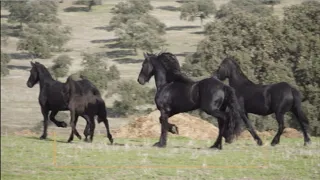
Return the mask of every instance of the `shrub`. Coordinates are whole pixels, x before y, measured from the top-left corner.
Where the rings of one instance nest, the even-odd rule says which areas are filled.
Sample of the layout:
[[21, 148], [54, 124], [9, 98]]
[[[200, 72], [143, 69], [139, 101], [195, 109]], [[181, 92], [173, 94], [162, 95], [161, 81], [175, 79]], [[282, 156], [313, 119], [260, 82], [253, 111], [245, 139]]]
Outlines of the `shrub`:
[[54, 64], [51, 68], [51, 70], [53, 73], [54, 77], [56, 77], [57, 78], [66, 76], [69, 70], [69, 67], [71, 64], [72, 59], [67, 55], [60, 55], [55, 59], [53, 60]]
[[151, 89], [140, 85], [135, 81], [131, 80], [126, 80], [128, 81], [123, 81], [119, 82], [118, 87], [118, 92], [121, 97], [120, 101], [118, 100], [114, 102], [113, 107], [113, 111], [123, 116], [124, 116], [135, 113], [141, 111], [136, 107], [142, 105], [153, 104], [155, 93], [155, 89]]
[[50, 57], [52, 51], [60, 51], [62, 50], [62, 46], [70, 39], [70, 30], [72, 30], [68, 27], [59, 27], [58, 25], [52, 24], [46, 24], [42, 25], [38, 24], [31, 24], [23, 31], [22, 35], [22, 39], [19, 40], [17, 45], [17, 49], [20, 50], [25, 50], [34, 55], [41, 58], [46, 58]]

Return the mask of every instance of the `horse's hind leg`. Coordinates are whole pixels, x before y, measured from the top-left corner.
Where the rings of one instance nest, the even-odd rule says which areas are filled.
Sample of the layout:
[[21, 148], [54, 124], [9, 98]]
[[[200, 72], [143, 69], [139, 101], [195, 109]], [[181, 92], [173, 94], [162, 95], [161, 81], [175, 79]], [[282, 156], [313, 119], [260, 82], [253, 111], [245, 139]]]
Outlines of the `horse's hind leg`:
[[246, 113], [241, 113], [241, 117], [245, 124], [248, 130], [252, 136], [259, 146], [263, 145], [263, 143], [261, 139], [257, 134], [253, 127], [251, 122], [248, 118], [248, 114]]
[[223, 123], [226, 118], [226, 114], [223, 112], [218, 110], [214, 110], [210, 112], [207, 112], [205, 113], [209, 114], [214, 117], [218, 119], [219, 127], [219, 133], [217, 138], [215, 142], [210, 148], [218, 149], [222, 149], [222, 136], [225, 130], [225, 126], [224, 123]]
[[279, 125], [277, 133], [273, 139], [271, 143], [272, 146], [274, 146], [279, 143], [281, 134], [283, 133], [284, 127], [284, 114], [282, 113], [276, 113], [276, 119], [278, 123], [278, 127]]
[[84, 141], [87, 142], [88, 141], [88, 137], [90, 134], [90, 128], [88, 123], [86, 123], [86, 126], [84, 132], [85, 137]]
[[65, 122], [61, 121], [57, 121], [55, 118], [56, 114], [57, 116], [58, 111], [51, 111], [50, 115], [49, 116], [51, 121], [58, 127], [65, 127], [63, 128], [67, 127], [67, 124]]
[[104, 122], [107, 132], [107, 136], [111, 144], [113, 144], [113, 139], [111, 134], [110, 131], [108, 120], [109, 119], [105, 118], [102, 120]]
[[94, 118], [92, 115], [90, 118], [89, 116], [90, 126], [90, 142], [94, 141], [93, 140], [94, 133], [95, 127], [95, 123]]
[[41, 111], [44, 119], [43, 122], [43, 127], [44, 125], [43, 132], [43, 133], [40, 137], [40, 139], [46, 139], [47, 135], [48, 122], [48, 118], [49, 110], [47, 108], [43, 107], [41, 107]]

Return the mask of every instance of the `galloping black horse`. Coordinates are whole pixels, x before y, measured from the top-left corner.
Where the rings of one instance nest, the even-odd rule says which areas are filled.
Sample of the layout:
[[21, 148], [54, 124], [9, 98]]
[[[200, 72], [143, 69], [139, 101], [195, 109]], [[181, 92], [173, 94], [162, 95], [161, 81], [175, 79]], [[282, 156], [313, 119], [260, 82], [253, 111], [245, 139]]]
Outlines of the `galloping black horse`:
[[[104, 122], [107, 132], [107, 136], [112, 145], [113, 141], [112, 136], [109, 129], [109, 125], [107, 117], [107, 113], [105, 103], [101, 97], [100, 93], [91, 82], [83, 77], [81, 81], [87, 83], [82, 83], [79, 81], [72, 80], [72, 76], [69, 76], [66, 82], [63, 87], [63, 95], [68, 103], [68, 109], [70, 110], [71, 118], [70, 124], [72, 129], [68, 142], [72, 142], [74, 134], [81, 140], [81, 136], [77, 132], [75, 128], [78, 117], [81, 116], [86, 119], [87, 123], [90, 128], [85, 128], [85, 134], [89, 134], [90, 129], [90, 140], [92, 142], [95, 128], [94, 118], [97, 114], [98, 118], [98, 123]], [[87, 91], [87, 89], [95, 89], [95, 91]], [[85, 141], [88, 140], [86, 135]]]
[[275, 113], [279, 128], [278, 129], [277, 133], [271, 143], [272, 147], [273, 146], [279, 143], [281, 134], [283, 133], [284, 127], [284, 114], [290, 110], [297, 118], [304, 136], [304, 146], [311, 142], [311, 141], [307, 133], [308, 124], [308, 120], [301, 108], [301, 96], [298, 90], [294, 88], [289, 84], [285, 82], [282, 82], [268, 85], [264, 85], [256, 84], [251, 81], [244, 75], [235, 59], [231, 57], [228, 57], [223, 60], [218, 69], [213, 75], [222, 80], [229, 79], [229, 83], [236, 91], [237, 96], [240, 104], [244, 109], [246, 114], [251, 113], [259, 115], [269, 115]]
[[[246, 118], [244, 113], [241, 113], [234, 90], [217, 79], [213, 78], [209, 78], [196, 82], [190, 79], [180, 72], [180, 66], [175, 56], [170, 53], [162, 53], [159, 55], [146, 55], [137, 81], [142, 85], [149, 81], [153, 75], [155, 78], [157, 89], [155, 100], [157, 107], [161, 114], [160, 118], [161, 128], [161, 134], [159, 142], [155, 143], [154, 146], [162, 147], [166, 146], [167, 138], [168, 118], [176, 114], [193, 110], [200, 109], [209, 114], [219, 119], [219, 135], [215, 143], [211, 148], [215, 148], [222, 149], [222, 133], [228, 132], [226, 133], [232, 137], [240, 132], [239, 125], [240, 118]], [[259, 137], [256, 138], [258, 144], [263, 144]], [[230, 107], [230, 111], [226, 114], [225, 109]]]
[[[41, 107], [41, 111], [44, 118], [43, 124], [44, 126], [43, 130], [43, 134], [41, 135], [40, 139], [46, 139], [47, 135], [48, 119], [49, 111], [51, 111], [50, 116], [50, 120], [59, 127], [67, 127], [67, 123], [58, 121], [54, 118], [59, 111], [64, 111], [68, 110], [68, 105], [63, 96], [62, 97], [63, 83], [54, 80], [49, 72], [45, 66], [37, 62], [31, 62], [32, 67], [30, 71], [30, 75], [27, 82], [27, 87], [32, 88], [38, 81], [40, 86], [40, 91], [38, 100]], [[86, 90], [96, 92], [96, 88], [90, 87]], [[87, 124], [86, 129], [89, 128]], [[86, 135], [87, 129], [84, 134]], [[87, 82], [81, 82], [85, 84]]]

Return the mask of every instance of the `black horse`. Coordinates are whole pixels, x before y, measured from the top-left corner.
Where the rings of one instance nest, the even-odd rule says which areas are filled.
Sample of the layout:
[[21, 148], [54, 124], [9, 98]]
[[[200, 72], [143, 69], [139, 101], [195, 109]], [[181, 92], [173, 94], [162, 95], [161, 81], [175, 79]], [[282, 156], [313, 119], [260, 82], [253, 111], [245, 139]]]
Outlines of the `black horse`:
[[[48, 119], [49, 112], [51, 111], [49, 118], [56, 126], [61, 127], [67, 127], [67, 124], [64, 122], [58, 121], [54, 118], [59, 111], [64, 111], [68, 110], [68, 105], [63, 96], [62, 97], [63, 83], [54, 80], [49, 72], [45, 66], [37, 62], [31, 62], [32, 67], [30, 71], [30, 75], [27, 82], [27, 87], [31, 88], [39, 82], [40, 87], [40, 91], [38, 99], [39, 103], [41, 107], [41, 111], [44, 118], [43, 124], [44, 126], [43, 130], [43, 134], [41, 135], [40, 139], [46, 139], [47, 135]], [[96, 92], [96, 88], [89, 87], [86, 91], [92, 91]], [[87, 124], [86, 129], [88, 129], [89, 128]], [[87, 82], [81, 82], [85, 84]], [[87, 136], [85, 131], [85, 136]]]
[[289, 84], [285, 82], [282, 82], [268, 85], [264, 85], [256, 84], [249, 80], [244, 74], [235, 59], [231, 57], [228, 57], [223, 60], [218, 69], [213, 75], [222, 80], [229, 79], [229, 83], [236, 91], [237, 96], [240, 104], [244, 110], [247, 117], [249, 113], [266, 116], [274, 113], [278, 122], [279, 127], [277, 133], [271, 143], [272, 147], [273, 146], [279, 143], [281, 134], [283, 133], [284, 127], [284, 114], [290, 110], [297, 118], [304, 136], [304, 146], [311, 142], [311, 141], [307, 133], [308, 125], [308, 120], [301, 108], [301, 104], [302, 98], [298, 90], [294, 88]]
[[[100, 93], [91, 82], [83, 77], [82, 78], [81, 82], [73, 80], [71, 75], [69, 76], [66, 82], [63, 87], [63, 95], [68, 103], [68, 109], [70, 110], [71, 118], [70, 124], [72, 129], [68, 142], [72, 142], [74, 134], [81, 140], [81, 136], [77, 132], [75, 128], [78, 117], [81, 116], [86, 119], [87, 123], [90, 127], [85, 129], [85, 134], [90, 134], [90, 141], [92, 142], [94, 134], [95, 126], [94, 118], [97, 114], [98, 118], [98, 123], [104, 122], [107, 132], [107, 136], [112, 145], [113, 141], [112, 136], [109, 129], [109, 125], [107, 117], [107, 113], [105, 103], [100, 94]], [[87, 89], [95, 89], [95, 91], [87, 91]], [[85, 141], [89, 141], [88, 140], [86, 135]], [[85, 82], [87, 83], [80, 83]]]
[[[222, 149], [222, 133], [228, 134], [232, 138], [240, 132], [240, 118], [246, 118], [245, 114], [241, 113], [239, 104], [238, 104], [234, 89], [226, 85], [216, 78], [208, 78], [195, 82], [180, 72], [180, 66], [175, 56], [170, 53], [161, 53], [160, 55], [150, 54], [146, 55], [138, 78], [138, 82], [143, 85], [150, 80], [150, 78], [154, 75], [157, 88], [155, 99], [157, 107], [161, 114], [160, 118], [161, 128], [161, 134], [159, 142], [155, 143], [154, 146], [162, 147], [166, 146], [167, 138], [168, 118], [176, 114], [193, 110], [200, 109], [208, 114], [217, 118], [219, 125], [219, 134], [217, 140], [211, 148], [215, 148]], [[258, 144], [262, 144], [262, 142], [258, 136], [257, 138]], [[230, 111], [226, 114], [225, 109], [230, 107]]]

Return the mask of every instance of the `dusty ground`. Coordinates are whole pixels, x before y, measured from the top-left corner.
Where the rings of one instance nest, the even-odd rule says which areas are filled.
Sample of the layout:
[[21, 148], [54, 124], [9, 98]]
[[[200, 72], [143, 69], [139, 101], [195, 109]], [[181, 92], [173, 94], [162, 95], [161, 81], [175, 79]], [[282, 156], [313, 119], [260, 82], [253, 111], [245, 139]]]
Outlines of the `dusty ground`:
[[[112, 7], [119, 1], [115, 0], [105, 0], [103, 5], [94, 7], [92, 12], [65, 12], [64, 9], [73, 6], [78, 8], [82, 6], [74, 6], [71, 1], [64, 1], [64, 3], [59, 5], [59, 17], [62, 21], [62, 24], [72, 27], [72, 39], [67, 43], [66, 47], [70, 51], [62, 53], [68, 55], [74, 59], [70, 72], [70, 74], [79, 71], [82, 58], [81, 54], [84, 52], [101, 54], [103, 60], [109, 64], [116, 64], [121, 74], [121, 79], [136, 79], [141, 66], [142, 52], [139, 52], [138, 56], [132, 55], [132, 51], [127, 49], [120, 49], [113, 46], [115, 37], [113, 33], [105, 30], [112, 16], [109, 12]], [[5, 52], [10, 54], [12, 58], [11, 62], [9, 63], [10, 75], [1, 78], [1, 127], [2, 133], [26, 129], [32, 129], [39, 133], [41, 125], [42, 117], [38, 103], [37, 98], [39, 91], [38, 85], [31, 89], [26, 86], [26, 82], [29, 76], [30, 61], [32, 60], [26, 53], [16, 50], [17, 38], [9, 37], [7, 46], [2, 45], [1, 49]], [[160, 8], [164, 6], [174, 6], [178, 8], [179, 4], [172, 0], [153, 0], [152, 4], [155, 8], [151, 13], [167, 25], [167, 34], [165, 35], [168, 45], [165, 49], [177, 55], [178, 58], [182, 63], [185, 55], [196, 50], [197, 43], [204, 37], [201, 33], [202, 29], [198, 20], [193, 22], [183, 21], [179, 19], [179, 12], [168, 11]], [[115, 118], [110, 118], [111, 129], [116, 129], [126, 124], [134, 118], [127, 119]], [[282, 8], [293, 3], [301, 2], [301, 0], [283, 0], [279, 6], [275, 6], [275, 10], [277, 14], [282, 14]], [[52, 65], [52, 59], [61, 54], [55, 54], [51, 59], [33, 59], [47, 66]], [[56, 128], [52, 126], [48, 129], [68, 133], [69, 129]], [[108, 107], [112, 107], [113, 97], [105, 100]], [[79, 120], [79, 130], [82, 131], [84, 124], [84, 120]], [[215, 3], [218, 6], [228, 1], [222, 0], [216, 0]], [[1, 23], [6, 23], [7, 19], [3, 16], [1, 16]], [[7, 10], [1, 10], [1, 15], [8, 15]], [[99, 132], [104, 130], [102, 125], [97, 126]], [[152, 86], [155, 84], [151, 81], [148, 86]]]

